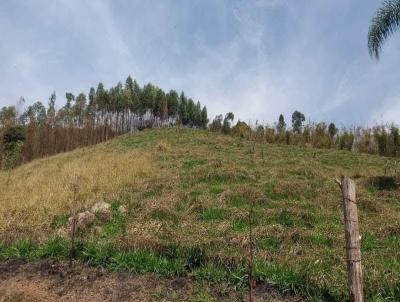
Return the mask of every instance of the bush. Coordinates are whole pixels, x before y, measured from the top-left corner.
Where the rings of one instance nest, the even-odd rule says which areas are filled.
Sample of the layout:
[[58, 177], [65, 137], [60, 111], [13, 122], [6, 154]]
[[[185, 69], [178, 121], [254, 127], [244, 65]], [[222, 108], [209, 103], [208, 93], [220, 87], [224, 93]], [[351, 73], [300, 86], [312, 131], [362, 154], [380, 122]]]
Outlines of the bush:
[[235, 136], [243, 138], [249, 138], [251, 137], [252, 129], [244, 122], [238, 121], [238, 122], [232, 129], [231, 133], [234, 137]]

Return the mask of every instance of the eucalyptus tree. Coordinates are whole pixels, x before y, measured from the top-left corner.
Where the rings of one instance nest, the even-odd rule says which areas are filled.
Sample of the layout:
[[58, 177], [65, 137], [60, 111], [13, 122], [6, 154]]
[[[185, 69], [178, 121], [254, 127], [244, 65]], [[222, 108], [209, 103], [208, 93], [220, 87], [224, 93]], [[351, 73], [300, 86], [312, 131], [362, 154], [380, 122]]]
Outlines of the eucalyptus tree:
[[155, 88], [151, 83], [147, 83], [143, 88], [140, 99], [139, 112], [140, 117], [142, 126], [143, 126], [143, 119], [146, 120], [148, 116], [151, 112], [154, 104], [155, 92]]
[[139, 110], [140, 106], [140, 99], [142, 91], [142, 89], [135, 79], [133, 82], [133, 97], [131, 105], [131, 110], [134, 114], [138, 115]]
[[370, 55], [378, 59], [379, 59], [382, 50], [382, 46], [389, 36], [391, 36], [399, 29], [400, 25], [400, 0], [385, 0], [382, 4], [378, 10], [374, 18], [372, 19], [368, 35], [368, 47]]
[[188, 126], [193, 127], [196, 116], [195, 110], [196, 110], [194, 102], [191, 98], [188, 99], [187, 108], [187, 116], [188, 114], [187, 125], [190, 125]]
[[15, 106], [4, 106], [0, 111], [0, 126], [5, 127], [13, 125], [16, 123], [17, 113]]
[[96, 93], [94, 88], [92, 87], [91, 86], [88, 96], [88, 100], [89, 98], [88, 104], [86, 108], [86, 114], [92, 129], [95, 125], [95, 120], [97, 108], [96, 99]]
[[161, 115], [161, 104], [163, 95], [163, 91], [161, 89], [157, 88], [156, 87], [156, 91], [153, 98], [152, 97], [151, 109], [153, 117], [155, 117], [157, 120]]
[[72, 117], [75, 124], [78, 128], [82, 127], [84, 122], [86, 109], [87, 103], [87, 99], [85, 93], [81, 93], [76, 97], [74, 105], [72, 107]]
[[197, 101], [195, 109], [195, 121], [194, 123], [196, 127], [201, 127], [202, 125], [201, 109], [201, 105], [199, 101]]
[[180, 124], [185, 125], [189, 124], [188, 123], [189, 116], [188, 111], [188, 102], [186, 97], [184, 94], [184, 92], [181, 92], [179, 99], [179, 120]]
[[222, 129], [222, 127], [223, 115], [222, 114], [215, 116], [215, 117], [211, 123], [210, 126], [210, 131], [216, 132], [220, 132]]
[[47, 121], [47, 115], [45, 106], [39, 101], [38, 101], [28, 107], [23, 114], [23, 116], [22, 120], [26, 122], [26, 123], [30, 123], [34, 122], [38, 124], [40, 126], [38, 127], [43, 127]]
[[276, 127], [279, 134], [281, 134], [285, 132], [286, 128], [286, 123], [284, 119], [284, 117], [281, 113], [279, 116], [278, 123]]
[[121, 119], [122, 121], [124, 117], [124, 108], [127, 107], [126, 100], [124, 96], [122, 84], [120, 81], [116, 86], [111, 88], [109, 92], [109, 108], [108, 113], [110, 122], [113, 127], [115, 132], [120, 132], [122, 127], [121, 123]]
[[174, 90], [170, 90], [170, 91], [166, 96], [167, 101], [168, 113], [169, 117], [175, 120], [176, 119], [178, 115], [179, 103], [179, 98], [178, 93]]
[[[65, 93], [66, 102], [58, 111], [55, 106], [56, 96], [55, 91], [51, 94], [47, 108], [39, 101], [31, 105], [18, 117], [17, 111], [14, 106], [1, 108], [0, 112], [0, 139], [4, 135], [5, 131], [20, 124], [26, 134], [26, 138], [23, 143], [23, 162], [42, 156], [70, 150], [76, 147], [84, 146], [106, 140], [113, 137], [117, 134], [123, 133], [153, 125], [154, 121], [158, 123], [167, 121], [171, 124], [181, 123], [186, 126], [206, 128], [208, 124], [207, 107], [202, 108], [200, 103], [187, 98], [183, 92], [179, 95], [174, 89], [166, 93], [161, 89], [149, 83], [142, 88], [132, 77], [128, 76], [124, 84], [120, 82], [115, 86], [107, 90], [101, 82], [95, 88], [91, 87], [87, 96], [82, 92], [76, 97], [72, 92]], [[0, 140], [0, 162], [4, 156], [4, 143]], [[217, 122], [222, 127], [222, 115]]]
[[126, 79], [124, 88], [123, 92], [125, 101], [124, 116], [124, 123], [126, 124], [126, 128], [124, 130], [129, 128], [130, 130], [131, 126], [131, 116], [133, 111], [134, 111], [133, 107], [133, 102], [137, 100], [135, 99], [134, 95], [135, 93], [134, 90], [134, 84], [133, 80], [131, 76], [127, 76], [129, 77]]
[[56, 92], [54, 91], [51, 95], [49, 99], [47, 112], [47, 116], [49, 120], [49, 121], [52, 125], [54, 122], [55, 117], [56, 113], [55, 105], [56, 99]]
[[225, 117], [223, 121], [222, 128], [222, 132], [226, 134], [228, 134], [230, 132], [231, 128], [231, 123], [234, 119], [234, 114], [232, 112], [228, 112]]
[[104, 87], [103, 83], [100, 82], [97, 87], [95, 98], [98, 110], [100, 114], [100, 117], [101, 123], [104, 123], [104, 117], [106, 109], [107, 97], [107, 92]]
[[333, 138], [338, 132], [338, 130], [335, 124], [334, 123], [330, 123], [328, 127], [328, 133], [331, 138]]
[[161, 90], [161, 93], [159, 94], [160, 112], [160, 117], [163, 122], [168, 119], [168, 105], [167, 98], [165, 92]]
[[304, 114], [296, 110], [296, 111], [293, 112], [292, 117], [292, 124], [293, 132], [297, 133], [301, 133], [302, 127], [305, 120], [305, 118]]
[[208, 117], [207, 108], [204, 106], [201, 112], [201, 125], [205, 130], [207, 127], [207, 125], [209, 121]]

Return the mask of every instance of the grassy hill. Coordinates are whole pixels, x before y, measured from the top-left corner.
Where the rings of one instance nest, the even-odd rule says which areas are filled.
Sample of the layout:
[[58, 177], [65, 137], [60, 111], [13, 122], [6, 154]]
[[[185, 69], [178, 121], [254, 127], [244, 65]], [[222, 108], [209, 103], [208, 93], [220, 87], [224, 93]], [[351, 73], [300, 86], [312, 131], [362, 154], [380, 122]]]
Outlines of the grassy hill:
[[[256, 255], [255, 274], [258, 283], [271, 285], [281, 291], [302, 296], [307, 299], [341, 301], [347, 297], [344, 237], [340, 189], [333, 179], [344, 174], [356, 180], [359, 205], [365, 287], [368, 300], [400, 300], [400, 189], [383, 185], [379, 177], [384, 175], [384, 168], [390, 160], [382, 157], [351, 153], [344, 151], [308, 149], [294, 146], [263, 144], [241, 139], [203, 131], [177, 128], [148, 130], [132, 135], [126, 135], [99, 145], [31, 162], [12, 171], [0, 173], [0, 260], [15, 258], [33, 260], [44, 258], [67, 259], [69, 241], [56, 237], [57, 230], [74, 211], [85, 210], [97, 201], [103, 200], [111, 203], [115, 213], [112, 220], [104, 224], [99, 223], [79, 235], [77, 258], [92, 265], [105, 267], [111, 270], [141, 273], [155, 273], [160, 276], [190, 276], [197, 282], [217, 285], [222, 296], [232, 291], [245, 292], [248, 254], [249, 212], [252, 207]], [[121, 203], [129, 208], [128, 215], [119, 215], [116, 210]]]

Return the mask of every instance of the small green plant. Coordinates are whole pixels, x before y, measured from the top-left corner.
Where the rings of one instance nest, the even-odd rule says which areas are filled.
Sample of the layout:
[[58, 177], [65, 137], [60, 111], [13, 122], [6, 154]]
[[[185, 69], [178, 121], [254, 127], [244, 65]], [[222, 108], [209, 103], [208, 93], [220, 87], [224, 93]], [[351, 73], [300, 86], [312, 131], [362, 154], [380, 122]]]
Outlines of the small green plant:
[[201, 215], [201, 219], [205, 221], [221, 220], [225, 218], [226, 216], [226, 211], [225, 209], [217, 208], [206, 208], [202, 210]]
[[232, 230], [233, 230], [240, 233], [248, 230], [249, 226], [248, 222], [246, 218], [243, 218], [239, 219], [235, 219], [232, 223]]
[[375, 250], [380, 248], [381, 244], [377, 237], [373, 234], [368, 232], [366, 232], [362, 235], [361, 246], [361, 250], [365, 252]]
[[145, 198], [149, 198], [153, 197], [160, 196], [162, 192], [162, 187], [160, 186], [158, 186], [154, 188], [147, 191], [143, 193], [143, 197]]
[[311, 236], [310, 235], [309, 242], [312, 244], [318, 246], [324, 246], [333, 247], [334, 241], [333, 243], [333, 239], [325, 235], [321, 234], [315, 234]]
[[173, 213], [167, 210], [163, 209], [156, 209], [151, 212], [151, 218], [154, 219], [162, 221], [170, 221], [176, 223], [178, 222], [178, 217]]
[[257, 245], [258, 248], [262, 250], [272, 251], [276, 251], [279, 250], [281, 244], [279, 239], [274, 237], [265, 237], [258, 240]]
[[36, 254], [39, 259], [47, 259], [64, 260], [68, 259], [69, 255], [68, 251], [69, 249], [69, 245], [68, 240], [58, 237], [54, 237], [56, 238], [51, 238], [36, 249]]
[[191, 169], [197, 166], [201, 166], [206, 164], [207, 162], [206, 160], [202, 159], [189, 159], [184, 162], [184, 168], [189, 169]]
[[247, 206], [248, 205], [248, 201], [243, 194], [237, 194], [230, 196], [228, 200], [228, 204], [231, 206], [240, 208], [239, 207]]
[[125, 216], [117, 212], [115, 212], [112, 217], [111, 221], [110, 221], [106, 223], [102, 226], [102, 234], [107, 237], [113, 237], [117, 236], [121, 234], [125, 231], [126, 224], [126, 220]]
[[188, 250], [186, 260], [187, 258], [187, 268], [191, 271], [196, 268], [201, 266], [204, 265], [205, 261], [205, 256], [204, 252], [201, 248], [197, 247], [193, 247]]
[[0, 248], [0, 260], [4, 261], [12, 259], [25, 260], [29, 260], [33, 258], [35, 258], [35, 254], [37, 247], [32, 241], [26, 240], [20, 240], [22, 241], [18, 241], [13, 244], [9, 246]]
[[276, 217], [276, 219], [277, 223], [282, 224], [280, 225], [290, 228], [288, 227], [293, 227], [295, 224], [295, 220], [294, 215], [290, 212], [286, 210], [282, 210]]
[[223, 188], [219, 185], [211, 185], [209, 190], [211, 194], [218, 195], [223, 192]]
[[58, 229], [67, 223], [68, 219], [70, 216], [71, 215], [65, 213], [63, 214], [62, 214], [55, 216], [51, 224], [52, 229]]

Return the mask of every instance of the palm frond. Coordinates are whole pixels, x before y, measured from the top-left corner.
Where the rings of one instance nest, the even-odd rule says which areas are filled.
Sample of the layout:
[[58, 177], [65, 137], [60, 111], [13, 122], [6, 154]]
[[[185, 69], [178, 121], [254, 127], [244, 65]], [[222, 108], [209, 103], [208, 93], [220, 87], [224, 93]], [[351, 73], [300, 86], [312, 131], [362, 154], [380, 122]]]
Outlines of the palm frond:
[[368, 46], [370, 55], [378, 59], [380, 55], [383, 43], [388, 37], [398, 30], [400, 26], [400, 0], [387, 0], [383, 2], [382, 7], [377, 11], [376, 16], [372, 20], [369, 30], [368, 37]]

